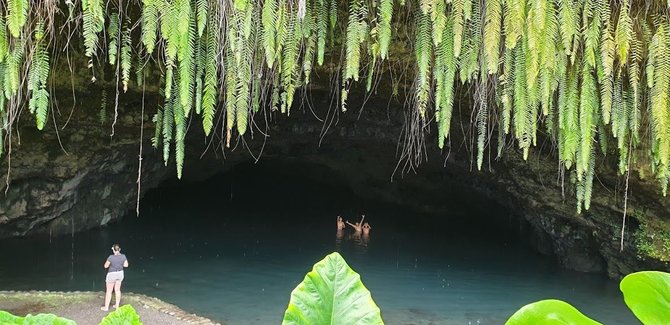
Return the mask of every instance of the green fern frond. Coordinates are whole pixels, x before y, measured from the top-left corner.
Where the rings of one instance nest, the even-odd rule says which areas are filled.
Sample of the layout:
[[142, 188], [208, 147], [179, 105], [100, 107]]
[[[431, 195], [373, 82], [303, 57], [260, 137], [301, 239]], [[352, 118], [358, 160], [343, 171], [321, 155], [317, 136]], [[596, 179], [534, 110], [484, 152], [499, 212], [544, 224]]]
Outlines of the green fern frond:
[[617, 51], [617, 55], [621, 68], [625, 65], [628, 60], [628, 55], [633, 37], [633, 32], [632, 21], [629, 12], [630, 5], [628, 0], [623, 0], [619, 8], [619, 17], [615, 33], [615, 40]]
[[668, 34], [670, 31], [670, 27], [666, 19], [659, 24], [650, 44], [649, 54], [654, 53], [653, 71], [653, 75], [647, 78], [653, 78], [650, 94], [650, 105], [653, 145], [652, 150], [654, 162], [657, 166], [656, 177], [661, 184], [665, 194], [669, 176], [668, 169], [670, 165], [670, 109], [670, 66], [670, 37]]
[[218, 80], [219, 36], [219, 22], [214, 15], [210, 15], [210, 20], [207, 29], [207, 37], [205, 65], [204, 90], [202, 107], [203, 113], [203, 127], [206, 137], [210, 134], [213, 124], [213, 119], [216, 112]]
[[194, 81], [195, 73], [194, 60], [196, 32], [196, 20], [194, 16], [190, 16], [191, 18], [188, 33], [184, 36], [180, 36], [180, 43], [178, 56], [179, 62], [179, 88], [180, 108], [186, 117], [190, 112], [193, 105], [194, 97]]
[[263, 3], [261, 19], [262, 17], [262, 42], [265, 53], [267, 66], [270, 68], [274, 65], [275, 57], [275, 50], [276, 46], [275, 42], [276, 36], [276, 29], [275, 25], [277, 21], [277, 0], [267, 0]]
[[578, 80], [576, 69], [573, 65], [566, 74], [564, 82], [561, 82], [559, 89], [559, 107], [562, 108], [558, 110], [559, 118], [559, 156], [566, 169], [570, 169], [572, 165], [576, 162], [576, 155], [579, 144], [580, 135], [579, 128], [579, 103]]
[[177, 176], [178, 179], [181, 179], [182, 175], [183, 165], [185, 154], [185, 143], [186, 123], [185, 114], [181, 105], [180, 104], [179, 94], [177, 94], [174, 104], [173, 109], [173, 115], [175, 132], [174, 136], [175, 150], [175, 157]]
[[202, 37], [205, 30], [208, 19], [209, 0], [196, 0], [197, 27], [198, 37]]
[[162, 109], [158, 109], [156, 114], [152, 117], [152, 121], [155, 125], [154, 130], [154, 135], [151, 140], [152, 142], [152, 147], [156, 148], [157, 149], [160, 145], [162, 137], [163, 110]]
[[349, 11], [349, 20], [347, 24], [346, 39], [346, 47], [345, 70], [344, 79], [353, 79], [358, 82], [359, 74], [361, 55], [360, 50], [361, 45], [368, 35], [368, 27], [366, 19], [368, 15], [366, 3], [362, 0], [351, 0]]
[[148, 54], [150, 55], [152, 54], [156, 44], [157, 32], [157, 26], [159, 18], [159, 12], [158, 7], [162, 0], [143, 0], [142, 15], [142, 42], [144, 45]]
[[316, 6], [314, 14], [316, 19], [317, 47], [317, 62], [319, 66], [323, 65], [325, 54], [326, 41], [328, 33], [328, 10], [326, 0], [316, 0]]
[[[0, 14], [0, 64], [4, 62], [5, 57], [9, 54], [9, 43], [7, 38], [4, 15]], [[0, 77], [1, 80], [3, 78], [1, 77]]]
[[36, 25], [34, 35], [35, 45], [33, 51], [33, 55], [30, 66], [28, 85], [27, 88], [31, 93], [31, 97], [29, 101], [29, 109], [31, 113], [35, 114], [37, 127], [41, 131], [46, 123], [49, 104], [49, 94], [46, 88], [49, 71], [49, 57], [44, 38], [44, 24], [40, 20]]
[[574, 37], [578, 35], [579, 23], [576, 10], [575, 9], [575, 4], [573, 0], [558, 0], [559, 4], [559, 17], [561, 38], [566, 55], [571, 56], [575, 55], [572, 53]]
[[482, 77], [479, 81], [479, 86], [480, 88], [478, 92], [479, 98], [477, 99], [479, 108], [477, 112], [477, 127], [478, 131], [477, 146], [477, 167], [480, 172], [483, 163], [483, 159], [485, 146], [485, 141], [487, 133], [488, 115], [488, 104], [486, 91], [487, 83], [487, 78], [486, 73], [482, 71]]
[[500, 0], [490, 0], [486, 2], [484, 33], [484, 40], [483, 38], [485, 65], [489, 74], [497, 73], [498, 69], [500, 53], [500, 44], [502, 24], [502, 6]]
[[108, 49], [107, 47], [108, 55], [108, 60], [110, 65], [115, 65], [117, 61], [117, 54], [119, 50], [119, 22], [118, 15], [112, 14], [109, 20], [109, 25], [107, 30], [107, 34], [109, 38]]
[[447, 17], [446, 12], [447, 5], [445, 0], [431, 0], [432, 2], [431, 6], [430, 19], [432, 22], [432, 28], [433, 40], [434, 46], [438, 46], [443, 39], [442, 35], [445, 29]]
[[429, 18], [427, 15], [417, 11], [416, 16], [417, 16], [415, 42], [415, 54], [418, 68], [417, 75], [417, 86], [416, 97], [418, 110], [422, 118], [425, 117], [425, 112], [429, 101], [431, 68], [432, 48], [432, 41], [431, 26]]
[[164, 165], [167, 166], [169, 160], [170, 154], [170, 147], [174, 137], [174, 108], [176, 100], [173, 96], [173, 98], [166, 98], [163, 114], [162, 130], [163, 140], [162, 139]]
[[24, 48], [25, 42], [19, 42], [14, 48], [8, 55], [6, 59], [5, 65], [4, 84], [4, 89], [5, 97], [9, 99], [16, 95], [20, 86], [20, 71], [23, 60], [24, 52]]
[[524, 34], [524, 28], [526, 21], [526, 0], [506, 0], [505, 7], [505, 13], [503, 17], [504, 31], [505, 31], [506, 47], [511, 50], [515, 48], [518, 42]]
[[392, 32], [391, 23], [393, 12], [393, 0], [380, 0], [378, 7], [377, 17], [379, 24], [379, 28], [378, 32], [380, 51], [380, 56], [383, 61], [388, 55], [388, 49], [390, 44]]
[[[503, 72], [500, 78], [500, 84], [502, 88], [501, 103], [500, 107], [502, 111], [500, 119], [499, 126], [502, 131], [502, 134], [507, 135], [509, 133], [514, 94], [514, 83], [515, 79], [514, 74], [514, 51], [510, 49], [505, 49], [503, 64]], [[498, 156], [500, 156], [502, 151], [502, 146], [498, 147], [499, 152]]]
[[28, 10], [30, 5], [28, 0], [7, 0], [6, 6], [7, 12], [7, 27], [14, 38], [19, 38], [21, 31], [23, 27], [26, 23], [28, 18]]
[[454, 21], [453, 35], [454, 53], [454, 57], [459, 58], [460, 56], [465, 26], [464, 11], [465, 3], [471, 0], [452, 0], [452, 9], [451, 13]]
[[580, 141], [579, 150], [576, 161], [577, 177], [580, 182], [587, 171], [592, 152], [598, 111], [599, 102], [596, 82], [594, 78], [592, 68], [585, 62], [582, 69], [582, 82], [580, 95], [579, 116]]
[[[103, 7], [102, 0], [82, 0], [83, 22], [83, 33], [85, 49], [85, 55], [90, 58], [95, 54], [98, 44], [98, 33], [103, 31], [105, 17]], [[17, 0], [21, 2], [26, 0]]]
[[132, 66], [132, 62], [131, 49], [132, 45], [131, 42], [130, 29], [126, 28], [122, 35], [121, 58], [121, 77], [123, 88], [124, 93], [127, 92], [128, 87], [130, 78], [130, 73]]

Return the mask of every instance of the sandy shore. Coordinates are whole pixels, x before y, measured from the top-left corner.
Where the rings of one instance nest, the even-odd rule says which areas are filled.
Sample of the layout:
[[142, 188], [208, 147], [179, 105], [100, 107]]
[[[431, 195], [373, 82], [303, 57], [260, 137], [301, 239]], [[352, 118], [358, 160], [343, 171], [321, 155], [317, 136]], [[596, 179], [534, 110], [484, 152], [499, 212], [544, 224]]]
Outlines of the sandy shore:
[[[103, 292], [63, 292], [31, 291], [27, 292], [19, 291], [0, 291], [0, 309], [19, 316], [24, 316], [28, 314], [51, 313], [76, 321], [79, 325], [97, 325], [107, 313], [99, 309], [105, 297]], [[206, 325], [221, 324], [187, 312], [174, 305], [167, 303], [155, 298], [139, 294], [123, 293], [121, 305], [130, 304], [137, 311], [143, 324], [149, 325], [158, 324], [201, 324]]]

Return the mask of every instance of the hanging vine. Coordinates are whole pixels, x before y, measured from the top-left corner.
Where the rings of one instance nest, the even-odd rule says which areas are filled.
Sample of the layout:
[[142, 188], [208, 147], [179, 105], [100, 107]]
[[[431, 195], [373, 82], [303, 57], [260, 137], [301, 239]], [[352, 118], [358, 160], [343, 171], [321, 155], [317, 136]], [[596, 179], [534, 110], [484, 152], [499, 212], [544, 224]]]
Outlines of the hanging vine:
[[[223, 136], [227, 144], [254, 131], [254, 116], [267, 109], [289, 115], [298, 89], [308, 84], [327, 60], [339, 65], [324, 70], [341, 72], [339, 93], [342, 111], [346, 111], [349, 93], [363, 73], [366, 78], [365, 87], [371, 92], [375, 77], [394, 67], [390, 60], [410, 60], [416, 68], [412, 80], [411, 137], [424, 137], [430, 123], [435, 123], [438, 148], [445, 148], [449, 136], [457, 88], [470, 95], [477, 165], [480, 169], [492, 134], [497, 134], [498, 156], [502, 155], [509, 135], [527, 160], [539, 137], [549, 137], [556, 146], [561, 167], [573, 176], [578, 210], [589, 208], [596, 163], [604, 152], [618, 156], [618, 171], [623, 175], [633, 169], [651, 169], [664, 195], [670, 179], [670, 16], [667, 0], [143, 0], [129, 6], [138, 6], [137, 10], [122, 10], [120, 1], [80, 0], [81, 4], [53, 1], [33, 5], [28, 0], [9, 0], [0, 5], [0, 155], [4, 153], [23, 104], [34, 114], [38, 129], [48, 127], [50, 51], [59, 26], [53, 23], [80, 19], [81, 40], [66, 43], [89, 58], [88, 66], [93, 69], [101, 61], [115, 65], [117, 86], [125, 92], [140, 84], [149, 69], [161, 70], [162, 107], [155, 108], [153, 146], [162, 148], [166, 166], [173, 157], [180, 178], [184, 164], [186, 131], [190, 120], [200, 120], [206, 136], [213, 136], [218, 117], [221, 116]], [[396, 32], [400, 27], [412, 38], [413, 55], [395, 53], [395, 44], [402, 48], [406, 41]], [[133, 32], [133, 19], [139, 19], [141, 32]], [[137, 75], [138, 85], [130, 78], [133, 67]], [[52, 14], [64, 14], [68, 20], [54, 19]]]

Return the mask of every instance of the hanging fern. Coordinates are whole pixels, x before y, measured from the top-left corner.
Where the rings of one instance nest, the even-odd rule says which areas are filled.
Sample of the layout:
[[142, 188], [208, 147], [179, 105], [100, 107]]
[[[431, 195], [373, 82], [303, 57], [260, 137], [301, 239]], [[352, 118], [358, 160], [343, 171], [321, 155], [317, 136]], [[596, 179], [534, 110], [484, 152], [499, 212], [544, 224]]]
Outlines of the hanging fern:
[[[392, 32], [391, 22], [393, 13], [393, 0], [380, 0], [378, 7], [377, 15], [377, 19], [379, 23], [378, 38], [379, 36], [380, 56], [383, 61], [388, 56], [388, 52], [389, 46], [391, 40]], [[442, 8], [442, 9], [444, 13], [445, 8]], [[440, 2], [444, 3], [443, 0]]]
[[219, 45], [219, 23], [215, 15], [210, 15], [209, 21], [207, 29], [207, 34], [204, 83], [204, 89], [202, 106], [203, 114], [203, 127], [204, 131], [207, 136], [210, 134], [213, 124], [214, 115], [216, 111], [216, 107], [218, 83], [218, 75]]
[[90, 58], [94, 55], [97, 50], [98, 44], [98, 33], [102, 32], [104, 25], [105, 17], [102, 0], [81, 0], [83, 15], [83, 32], [85, 51], [85, 55]]
[[361, 44], [365, 41], [368, 34], [368, 25], [366, 19], [368, 14], [366, 3], [362, 0], [351, 0], [349, 11], [349, 17], [346, 34], [346, 53], [344, 79], [353, 79], [358, 82], [359, 74], [361, 55], [360, 50]]
[[109, 25], [107, 30], [107, 34], [109, 38], [109, 41], [107, 49], [108, 53], [108, 60], [110, 65], [115, 65], [117, 62], [117, 56], [119, 49], [119, 38], [120, 32], [118, 15], [112, 14], [109, 20]]
[[668, 108], [670, 104], [670, 28], [667, 18], [660, 22], [650, 44], [649, 53], [649, 61], [653, 60], [651, 74], [648, 69], [647, 79], [652, 80], [650, 96], [650, 104], [653, 144], [653, 159], [656, 166], [656, 176], [661, 184], [664, 196], [667, 191], [668, 180], [669, 176], [668, 169], [670, 166], [670, 112]]
[[33, 51], [33, 57], [31, 61], [28, 84], [27, 88], [31, 93], [31, 97], [29, 101], [29, 111], [36, 116], [36, 123], [39, 130], [43, 129], [47, 119], [47, 115], [49, 104], [49, 92], [46, 90], [49, 71], [49, 58], [45, 43], [44, 34], [44, 27], [43, 22], [38, 22], [34, 34], [35, 45]]
[[276, 36], [277, 13], [278, 9], [277, 0], [267, 0], [263, 2], [262, 15], [262, 41], [265, 52], [267, 65], [270, 69], [273, 65], [275, 60]]
[[416, 97], [418, 110], [422, 118], [425, 117], [425, 113], [428, 105], [430, 89], [431, 61], [432, 45], [431, 26], [430, 21], [427, 15], [417, 11], [416, 15], [419, 16], [417, 20], [416, 34], [415, 53], [418, 68], [417, 75], [417, 90]]
[[30, 5], [28, 0], [7, 0], [7, 27], [9, 30], [11, 35], [16, 38], [20, 36], [22, 28], [26, 24], [28, 17], [28, 10]]
[[484, 57], [486, 69], [487, 69], [489, 74], [493, 74], [498, 72], [499, 59], [500, 55], [501, 25], [502, 27], [502, 8], [500, 0], [486, 0], [485, 14], [486, 14], [484, 29], [484, 37], [483, 41], [484, 47]]
[[130, 78], [130, 73], [132, 66], [131, 45], [132, 47], [131, 40], [130, 31], [127, 27], [122, 34], [122, 43], [120, 55], [121, 63], [121, 77], [123, 88], [124, 93], [127, 92]]
[[[7, 39], [6, 28], [4, 16], [0, 14], [0, 64], [4, 62], [5, 58], [9, 53], [9, 43]], [[0, 77], [1, 80], [3, 78], [1, 77]]]
[[158, 6], [163, 2], [160, 0], [143, 0], [142, 25], [142, 42], [144, 45], [148, 54], [152, 54], [156, 44], [157, 32], [157, 28], [159, 17], [159, 11]]
[[196, 0], [197, 25], [198, 36], [201, 38], [205, 30], [208, 19], [209, 0]]

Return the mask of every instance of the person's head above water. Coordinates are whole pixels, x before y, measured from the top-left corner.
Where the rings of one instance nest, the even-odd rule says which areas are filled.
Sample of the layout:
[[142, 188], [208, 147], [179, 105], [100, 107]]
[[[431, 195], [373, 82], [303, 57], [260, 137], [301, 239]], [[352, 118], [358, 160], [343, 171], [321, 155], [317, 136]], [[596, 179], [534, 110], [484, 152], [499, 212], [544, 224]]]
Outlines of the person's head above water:
[[119, 245], [118, 244], [114, 244], [112, 247], [113, 252], [117, 254], [120, 253], [121, 249]]

